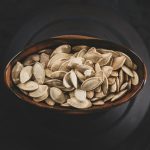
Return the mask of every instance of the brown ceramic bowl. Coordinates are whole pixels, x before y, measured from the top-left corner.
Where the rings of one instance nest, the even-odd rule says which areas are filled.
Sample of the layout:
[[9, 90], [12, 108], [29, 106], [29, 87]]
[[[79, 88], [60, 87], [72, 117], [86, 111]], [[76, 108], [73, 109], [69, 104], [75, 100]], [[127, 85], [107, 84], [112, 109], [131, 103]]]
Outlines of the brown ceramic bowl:
[[[135, 98], [136, 95], [140, 92], [144, 85], [146, 81], [147, 75], [146, 68], [144, 64], [140, 58], [133, 52], [127, 48], [109, 41], [103, 40], [96, 38], [78, 35], [62, 35], [64, 36], [55, 37], [48, 40], [43, 41], [36, 44], [19, 52], [15, 57], [13, 57], [7, 65], [5, 69], [4, 75], [4, 79], [7, 86], [15, 95], [21, 99], [34, 105], [54, 111], [63, 113], [72, 114], [86, 114], [95, 112], [99, 111], [103, 109], [109, 108], [120, 105]], [[116, 50], [121, 51], [125, 53], [130, 56], [133, 61], [137, 64], [138, 68], [137, 72], [139, 76], [140, 81], [138, 85], [131, 87], [133, 88], [124, 95], [124, 96], [117, 100], [113, 102], [108, 102], [104, 105], [100, 106], [92, 106], [91, 108], [85, 109], [82, 110], [69, 107], [68, 108], [59, 106], [55, 106], [53, 107], [41, 102], [42, 103], [37, 103], [35, 102], [29, 97], [21, 92], [20, 91], [14, 84], [11, 77], [11, 73], [13, 65], [18, 61], [20, 61], [24, 58], [43, 49], [48, 48], [54, 48], [57, 46], [66, 43], [73, 45], [76, 45], [85, 44], [85, 45], [98, 47]]]

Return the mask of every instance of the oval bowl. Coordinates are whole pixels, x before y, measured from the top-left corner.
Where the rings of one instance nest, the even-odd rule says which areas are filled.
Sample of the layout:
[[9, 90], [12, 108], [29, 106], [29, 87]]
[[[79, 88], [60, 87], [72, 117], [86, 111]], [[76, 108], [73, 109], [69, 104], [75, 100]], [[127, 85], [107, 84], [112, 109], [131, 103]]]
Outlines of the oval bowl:
[[[87, 114], [97, 112], [102, 110], [103, 109], [108, 109], [114, 107], [112, 106], [117, 106], [134, 99], [141, 90], [146, 82], [147, 77], [147, 73], [145, 65], [142, 61], [139, 56], [138, 56], [132, 51], [124, 46], [108, 41], [99, 39], [97, 38], [79, 35], [64, 35], [55, 37], [49, 39], [35, 44], [21, 51], [9, 61], [5, 69], [4, 74], [4, 80], [7, 87], [18, 97], [22, 100], [23, 100], [29, 103], [37, 106], [43, 108], [48, 109], [52, 111], [59, 112], [67, 114]], [[77, 45], [84, 44], [90, 46], [94, 46], [97, 48], [103, 48], [110, 49], [123, 52], [130, 56], [130, 57], [138, 67], [137, 72], [139, 76], [139, 84], [135, 86], [123, 96], [117, 100], [113, 102], [108, 102], [101, 106], [92, 106], [91, 108], [83, 109], [77, 109], [70, 107], [53, 106], [49, 106], [43, 102], [39, 103], [35, 102], [28, 96], [22, 93], [16, 86], [13, 82], [11, 78], [11, 73], [13, 65], [18, 61], [20, 61], [26, 57], [43, 49], [48, 48], [54, 48], [62, 44], [71, 44], [72, 46]]]

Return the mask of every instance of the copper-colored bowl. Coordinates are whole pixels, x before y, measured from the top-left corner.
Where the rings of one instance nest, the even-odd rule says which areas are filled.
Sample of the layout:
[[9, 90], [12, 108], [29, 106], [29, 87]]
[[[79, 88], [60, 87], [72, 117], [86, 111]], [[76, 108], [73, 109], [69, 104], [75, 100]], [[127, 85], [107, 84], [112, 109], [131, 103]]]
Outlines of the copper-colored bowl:
[[[27, 48], [20, 52], [14, 57], [13, 57], [7, 65], [5, 69], [4, 75], [4, 79], [7, 86], [14, 94], [20, 98], [20, 99], [40, 107], [49, 109], [50, 110], [64, 113], [73, 114], [86, 114], [96, 112], [101, 110], [102, 109], [111, 108], [111, 107], [120, 105], [135, 98], [135, 96], [139, 93], [146, 81], [147, 77], [147, 73], [146, 68], [144, 64], [140, 58], [133, 52], [127, 48], [109, 41], [103, 40], [96, 38], [84, 36], [76, 35], [62, 35], [64, 36], [55, 37], [45, 41], [40, 42], [28, 48]], [[133, 86], [131, 90], [127, 92], [124, 96], [117, 100], [113, 102], [108, 102], [104, 105], [100, 106], [92, 106], [91, 108], [85, 109], [82, 110], [69, 107], [68, 108], [59, 106], [55, 106], [53, 107], [41, 102], [41, 103], [34, 102], [30, 97], [22, 93], [15, 85], [12, 80], [11, 75], [12, 68], [14, 64], [18, 61], [20, 61], [29, 55], [30, 55], [39, 51], [46, 48], [54, 48], [59, 45], [63, 44], [66, 43], [73, 45], [77, 45], [84, 44], [89, 46], [93, 46], [103, 48], [111, 49], [121, 51], [125, 53], [130, 56], [133, 61], [137, 64], [138, 68], [137, 72], [139, 76], [139, 84], [135, 86]]]

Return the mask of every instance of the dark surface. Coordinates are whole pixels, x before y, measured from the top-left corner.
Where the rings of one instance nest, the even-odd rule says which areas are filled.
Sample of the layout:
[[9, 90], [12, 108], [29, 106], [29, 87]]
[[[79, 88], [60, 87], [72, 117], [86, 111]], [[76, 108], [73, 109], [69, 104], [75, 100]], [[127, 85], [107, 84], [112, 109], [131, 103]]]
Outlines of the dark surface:
[[[36, 2], [36, 6], [34, 1], [28, 3], [25, 1], [12, 1], [4, 1], [0, 7], [1, 19], [3, 23], [0, 26], [0, 38], [2, 42], [0, 43], [1, 53], [6, 52], [6, 57], [0, 57], [6, 61], [16, 53], [17, 49], [21, 49], [27, 44], [46, 38], [53, 35], [62, 34], [67, 33], [62, 30], [67, 30], [67, 32], [72, 32], [76, 34], [77, 30], [72, 30], [78, 28], [78, 32], [83, 34], [99, 36], [103, 34], [102, 38], [109, 38], [109, 40], [114, 40], [120, 42], [129, 46], [134, 45], [133, 49], [137, 51], [139, 55], [143, 57], [149, 66], [149, 57], [143, 42], [136, 37], [132, 36], [134, 31], [118, 22], [120, 26], [116, 32], [111, 32], [115, 23], [108, 27], [98, 24], [92, 17], [96, 18], [97, 15], [100, 11], [102, 5], [106, 5], [106, 13], [111, 7], [131, 23], [139, 33], [143, 39], [147, 47], [149, 48], [149, 35], [148, 31], [150, 31], [148, 19], [150, 15], [148, 8], [149, 4], [144, 1], [132, 0], [134, 1], [123, 1], [119, 0], [107, 1], [65, 1], [61, 2], [57, 0], [52, 4], [46, 2], [42, 4], [40, 2]], [[103, 147], [98, 140], [95, 140], [93, 136], [86, 136], [86, 138], [82, 137], [82, 131], [77, 131], [82, 138], [77, 142], [74, 139], [71, 144], [70, 139], [64, 137], [68, 134], [64, 132], [64, 136], [55, 133], [58, 133], [57, 129], [63, 130], [63, 127], [67, 121], [64, 116], [59, 115], [60, 119], [59, 124], [55, 126], [54, 122], [52, 123], [48, 120], [53, 120], [56, 118], [49, 114], [49, 118], [45, 119], [45, 114], [49, 113], [29, 105], [15, 98], [13, 94], [9, 92], [3, 87], [1, 91], [2, 96], [1, 100], [5, 100], [0, 105], [1, 112], [0, 117], [1, 121], [0, 128], [1, 135], [0, 136], [1, 141], [0, 144], [1, 149], [46, 149], [47, 145], [53, 149], [68, 148], [73, 145], [73, 149], [93, 148], [95, 149], [99, 149]], [[148, 106], [149, 98], [148, 92], [147, 92], [141, 96], [141, 101], [143, 98], [143, 103], [138, 103], [139, 96], [135, 103], [137, 107], [131, 106], [133, 112], [139, 111], [138, 115], [135, 113], [132, 113], [133, 116], [125, 114], [122, 125], [125, 129], [122, 134], [121, 128], [115, 130], [120, 132], [120, 137], [131, 130], [128, 129], [135, 127], [134, 122], [141, 120], [143, 118], [142, 122], [137, 129], [130, 137], [120, 143], [120, 146], [117, 145], [115, 149], [120, 149], [118, 150], [127, 149], [138, 150], [148, 149], [150, 135], [149, 124], [150, 126], [149, 115], [149, 111], [144, 119], [140, 114], [141, 109], [145, 112]], [[67, 27], [62, 26], [60, 21], [54, 24], [50, 24], [51, 28], [47, 28], [50, 26], [45, 26], [43, 30], [38, 31], [36, 27], [40, 28], [41, 24], [38, 19], [34, 19], [35, 25], [28, 24], [30, 33], [24, 28], [20, 31], [24, 34], [20, 34], [13, 38], [17, 31], [27, 22], [30, 22], [31, 18], [37, 18], [37, 15], [43, 10], [50, 10], [55, 13], [48, 16], [50, 20], [55, 19], [54, 16], [59, 13], [64, 4], [67, 10], [60, 14], [60, 18], [64, 15], [71, 19], [71, 15], [66, 13], [69, 8], [73, 14], [79, 13], [79, 16], [83, 16], [88, 13], [88, 19], [91, 14], [91, 19], [87, 22], [87, 18], [84, 20], [77, 18], [71, 20], [71, 24]], [[51, 126], [55, 129], [52, 129], [54, 136], [49, 136], [48, 126]], [[124, 122], [125, 116], [129, 116], [130, 123], [128, 121], [126, 125]], [[77, 117], [72, 124], [73, 125], [83, 119], [81, 117], [78, 121]], [[110, 139], [111, 137], [114, 141], [119, 139], [119, 133], [117, 139], [111, 136], [106, 136]], [[82, 11], [79, 11], [78, 3], [82, 7]], [[119, 29], [123, 30], [124, 35], [120, 34]], [[73, 10], [71, 6], [73, 2], [75, 7]], [[105, 141], [104, 146], [109, 144]], [[93, 8], [91, 9], [86, 5], [89, 5]], [[60, 25], [63, 29], [59, 30]], [[113, 21], [117, 21], [115, 19], [111, 18]], [[107, 20], [104, 16], [103, 20]], [[127, 35], [131, 35], [127, 39]], [[13, 39], [13, 43], [9, 41]], [[87, 125], [85, 121], [83, 125]], [[39, 32], [35, 34], [36, 30]], [[102, 19], [101, 16], [98, 20]], [[136, 108], [140, 105], [139, 109]], [[86, 9], [87, 13], [84, 13]], [[81, 29], [81, 23], [83, 26]], [[121, 29], [123, 25], [125, 27]], [[125, 105], [121, 106], [125, 108]], [[94, 133], [98, 135], [98, 132]], [[77, 21], [77, 26], [75, 25]], [[114, 142], [110, 143], [110, 145]]]

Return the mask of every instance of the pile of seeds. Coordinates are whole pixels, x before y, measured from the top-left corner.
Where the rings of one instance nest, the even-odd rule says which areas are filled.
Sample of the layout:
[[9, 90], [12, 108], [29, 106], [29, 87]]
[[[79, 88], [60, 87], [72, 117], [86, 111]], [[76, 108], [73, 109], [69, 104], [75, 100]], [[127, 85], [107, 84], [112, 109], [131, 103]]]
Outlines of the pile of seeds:
[[17, 62], [14, 66], [12, 70], [12, 77], [13, 81], [21, 91], [25, 94], [29, 96], [36, 102], [44, 102], [48, 105], [52, 106], [57, 105], [64, 107], [69, 107], [71, 106], [75, 108], [82, 109], [92, 107], [92, 105], [103, 105], [109, 101], [113, 102], [121, 97], [134, 86], [139, 83], [139, 78], [137, 72], [136, 74], [137, 66], [132, 62], [131, 58], [124, 53], [117, 51], [109, 50], [101, 48], [89, 47], [85, 45], [80, 45], [71, 47], [70, 45], [66, 44], [65, 45], [61, 45], [52, 51], [51, 49], [42, 50], [36, 54], [31, 55], [22, 62]]

